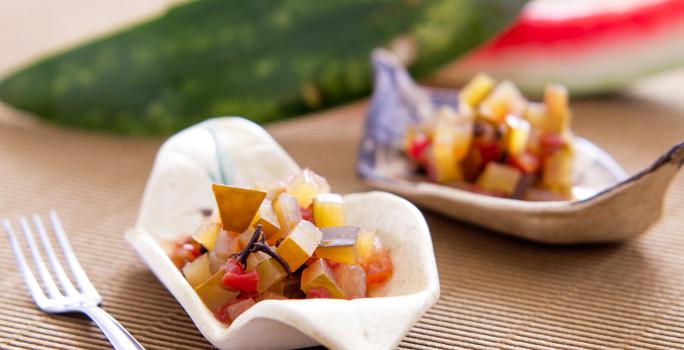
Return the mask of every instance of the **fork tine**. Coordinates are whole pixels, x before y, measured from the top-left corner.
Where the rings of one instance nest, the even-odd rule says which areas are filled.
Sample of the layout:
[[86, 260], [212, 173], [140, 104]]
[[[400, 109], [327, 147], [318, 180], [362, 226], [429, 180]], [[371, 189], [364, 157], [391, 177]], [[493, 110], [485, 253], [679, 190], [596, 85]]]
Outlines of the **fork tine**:
[[19, 220], [27, 241], [29, 249], [33, 257], [34, 262], [36, 263], [39, 274], [43, 280], [43, 283], [47, 290], [48, 295], [52, 298], [57, 298], [61, 296], [61, 294], [43, 260], [42, 255], [34, 239], [33, 233], [26, 217], [22, 216]]
[[74, 276], [82, 292], [100, 298], [99, 294], [91, 283], [77, 259], [75, 254], [68, 240], [55, 210], [50, 210], [49, 215], [52, 226], [62, 250]]
[[67, 296], [77, 296], [78, 292], [70, 281], [68, 276], [64, 270], [61, 263], [57, 257], [43, 224], [42, 221], [38, 215], [34, 214], [33, 219], [34, 225], [37, 229], [40, 239], [47, 254], [51, 265], [61, 285], [62, 285]]
[[33, 299], [35, 304], [41, 307], [47, 302], [47, 298], [29, 267], [28, 263], [25, 258], [9, 220], [3, 220], [3, 228], [8, 236], [13, 253], [19, 270], [23, 278], [29, 292]]

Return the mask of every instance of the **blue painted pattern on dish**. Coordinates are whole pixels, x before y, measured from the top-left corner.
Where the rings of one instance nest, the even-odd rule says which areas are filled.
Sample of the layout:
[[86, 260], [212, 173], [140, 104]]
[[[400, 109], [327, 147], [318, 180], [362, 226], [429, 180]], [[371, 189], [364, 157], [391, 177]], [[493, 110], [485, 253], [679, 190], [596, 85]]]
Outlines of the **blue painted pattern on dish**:
[[372, 62], [374, 70], [374, 88], [369, 107], [365, 127], [365, 132], [361, 142], [357, 167], [357, 171], [360, 176], [367, 179], [377, 179], [392, 180], [378, 171], [377, 167], [379, 158], [389, 159], [401, 151], [401, 141], [407, 126], [417, 123], [431, 116], [432, 112], [445, 105], [457, 108], [458, 100], [456, 90], [427, 88], [416, 84], [406, 69], [393, 54], [379, 48], [372, 54]]

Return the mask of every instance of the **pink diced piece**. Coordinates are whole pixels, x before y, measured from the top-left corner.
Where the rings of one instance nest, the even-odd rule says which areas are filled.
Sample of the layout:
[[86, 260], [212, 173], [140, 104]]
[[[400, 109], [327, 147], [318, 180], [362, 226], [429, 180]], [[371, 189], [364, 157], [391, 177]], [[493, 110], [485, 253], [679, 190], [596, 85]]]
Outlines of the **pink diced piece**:
[[232, 305], [227, 308], [227, 312], [230, 318], [231, 322], [234, 322], [237, 317], [255, 304], [255, 301], [251, 298], [249, 298], [241, 301]]
[[366, 297], [366, 275], [364, 269], [357, 265], [353, 265], [339, 264], [334, 270], [334, 276], [343, 292], [345, 299], [353, 299]]

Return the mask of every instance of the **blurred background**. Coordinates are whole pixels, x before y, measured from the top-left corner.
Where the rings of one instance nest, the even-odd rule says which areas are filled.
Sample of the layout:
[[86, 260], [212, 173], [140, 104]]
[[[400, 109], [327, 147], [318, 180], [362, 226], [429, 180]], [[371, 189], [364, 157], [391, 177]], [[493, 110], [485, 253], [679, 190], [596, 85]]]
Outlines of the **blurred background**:
[[684, 60], [684, 2], [680, 0], [537, 0], [382, 1], [284, 2], [276, 4], [260, 1], [244, 3], [214, 0], [198, 2], [164, 1], [118, 1], [113, 3], [29, 1], [2, 0], [0, 44], [4, 49], [0, 61], [0, 102], [55, 122], [82, 128], [125, 134], [166, 135], [207, 117], [219, 115], [242, 115], [261, 123], [313, 112], [367, 96], [371, 90], [370, 50], [383, 45], [397, 54], [419, 79], [434, 85], [457, 87], [481, 70], [501, 79], [511, 79], [531, 96], [538, 96], [544, 84], [552, 81], [568, 86], [573, 97], [603, 96], [624, 90], [636, 80], [679, 67]]

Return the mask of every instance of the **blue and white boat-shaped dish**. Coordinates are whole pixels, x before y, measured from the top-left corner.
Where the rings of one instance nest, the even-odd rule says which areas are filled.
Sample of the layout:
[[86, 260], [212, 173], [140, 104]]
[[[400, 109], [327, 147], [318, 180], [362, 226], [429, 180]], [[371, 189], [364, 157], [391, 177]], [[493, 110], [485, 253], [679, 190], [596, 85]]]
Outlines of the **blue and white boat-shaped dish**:
[[439, 108], [446, 105], [456, 108], [459, 102], [455, 90], [427, 88], [416, 84], [396, 57], [387, 51], [377, 49], [372, 56], [375, 73], [375, 88], [371, 99], [359, 152], [357, 171], [360, 177], [371, 186], [396, 193], [421, 206], [465, 222], [510, 235], [534, 241], [552, 244], [565, 244], [622, 241], [643, 232], [660, 217], [665, 195], [671, 181], [684, 162], [684, 142], [675, 145], [648, 167], [630, 177], [611, 156], [589, 141], [580, 137], [574, 137], [575, 160], [573, 166], [573, 200], [544, 202], [536, 202], [488, 196], [434, 183], [411, 180], [413, 168], [401, 152], [402, 139], [407, 126], [430, 115]]

